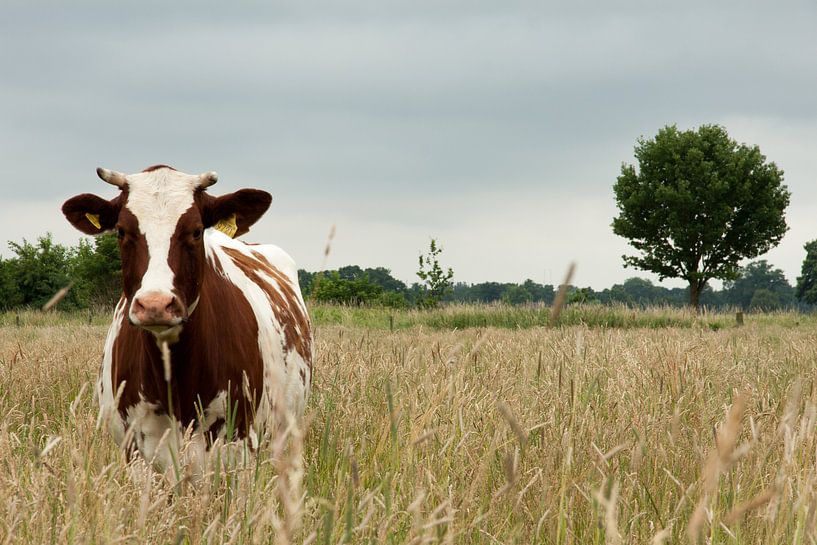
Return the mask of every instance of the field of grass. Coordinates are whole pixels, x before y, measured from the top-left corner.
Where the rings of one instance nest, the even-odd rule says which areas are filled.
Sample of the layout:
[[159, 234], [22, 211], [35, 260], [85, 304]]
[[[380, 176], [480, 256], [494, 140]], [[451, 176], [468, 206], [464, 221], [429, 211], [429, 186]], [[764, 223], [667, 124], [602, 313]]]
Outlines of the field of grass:
[[[318, 305], [311, 309], [315, 322], [320, 325], [337, 325], [394, 330], [421, 326], [432, 329], [445, 330], [490, 327], [513, 329], [523, 329], [549, 325], [551, 308], [542, 306], [477, 305], [453, 305], [431, 310], [415, 310], [397, 311], [385, 308], [326, 306]], [[735, 318], [720, 314], [698, 316], [686, 309], [668, 308], [655, 308], [636, 311], [623, 306], [579, 305], [565, 307], [559, 317], [559, 325], [584, 325], [590, 327], [625, 328], [640, 327], [656, 328], [671, 327], [707, 327], [718, 330]]]
[[628, 543], [816, 543], [817, 535], [817, 321], [797, 314], [749, 315], [741, 328], [730, 315], [696, 315], [665, 309], [642, 311], [588, 307], [566, 308], [558, 327], [545, 327], [547, 311], [531, 309], [456, 307], [427, 313], [320, 307], [313, 310], [317, 325], [315, 382], [305, 430], [266, 446], [250, 463], [221, 460], [201, 482], [174, 487], [125, 460], [106, 433], [96, 429], [97, 412], [93, 392], [107, 321], [104, 316], [25, 313], [0, 317], [0, 543], [485, 543], [621, 544]]
[[[513, 306], [500, 304], [484, 305], [451, 305], [432, 310], [401, 309], [311, 304], [310, 309], [313, 323], [318, 326], [338, 326], [390, 331], [414, 328], [425, 328], [435, 330], [447, 330], [479, 328], [523, 329], [550, 326], [551, 308], [544, 306]], [[562, 310], [555, 325], [564, 326], [583, 326], [595, 328], [705, 328], [716, 330], [735, 326], [735, 313], [705, 311], [698, 315], [686, 308], [662, 307], [635, 309], [624, 306], [590, 305], [569, 305]], [[0, 326], [45, 326], [69, 323], [93, 325], [108, 325], [114, 309], [96, 309], [70, 312], [42, 312], [36, 311], [0, 312]], [[780, 311], [782, 312], [746, 314], [745, 321], [757, 324], [775, 324], [789, 327], [817, 325], [817, 315]]]

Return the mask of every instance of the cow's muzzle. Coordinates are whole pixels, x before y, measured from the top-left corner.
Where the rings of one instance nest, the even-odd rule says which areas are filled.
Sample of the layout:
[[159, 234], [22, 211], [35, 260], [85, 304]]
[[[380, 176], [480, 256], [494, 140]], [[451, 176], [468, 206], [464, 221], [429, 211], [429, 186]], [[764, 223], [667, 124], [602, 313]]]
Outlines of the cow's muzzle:
[[132, 303], [129, 315], [131, 322], [135, 325], [153, 330], [177, 326], [186, 321], [187, 313], [185, 308], [176, 296], [171, 293], [153, 291], [142, 294], [135, 298]]

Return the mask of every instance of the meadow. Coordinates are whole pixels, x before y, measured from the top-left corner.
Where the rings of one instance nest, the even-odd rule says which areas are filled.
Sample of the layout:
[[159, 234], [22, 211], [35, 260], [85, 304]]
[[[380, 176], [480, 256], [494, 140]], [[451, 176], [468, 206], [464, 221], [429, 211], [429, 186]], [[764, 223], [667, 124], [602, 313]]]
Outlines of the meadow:
[[97, 429], [97, 409], [93, 391], [108, 318], [104, 313], [67, 315], [30, 312], [0, 316], [0, 543], [276, 543], [447, 544], [817, 543], [817, 319], [792, 313], [747, 316], [742, 327], [728, 314], [695, 315], [683, 310], [566, 307], [557, 326], [548, 326], [547, 308], [455, 307], [423, 312], [329, 307], [314, 307], [317, 358], [313, 391], [304, 426], [272, 439], [249, 461], [224, 457], [203, 480], [172, 485], [125, 459], [104, 431]]

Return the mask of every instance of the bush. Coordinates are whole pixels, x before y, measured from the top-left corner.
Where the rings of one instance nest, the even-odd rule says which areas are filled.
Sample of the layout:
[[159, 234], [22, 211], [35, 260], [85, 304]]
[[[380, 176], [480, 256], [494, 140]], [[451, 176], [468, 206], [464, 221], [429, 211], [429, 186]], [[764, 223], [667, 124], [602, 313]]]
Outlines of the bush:
[[122, 284], [121, 261], [119, 252], [118, 241], [114, 235], [107, 234], [98, 236], [93, 240], [93, 244], [87, 240], [81, 240], [72, 259], [73, 263], [71, 277], [75, 284], [73, 290], [80, 306], [108, 307], [116, 303], [122, 292]]
[[[41, 307], [52, 298], [55, 293], [72, 282], [69, 274], [72, 264], [73, 251], [67, 247], [54, 243], [51, 234], [37, 239], [36, 245], [24, 240], [20, 243], [10, 242], [9, 247], [16, 257], [3, 262], [3, 284], [8, 293], [1, 294], [12, 303], [4, 302], [4, 308], [20, 307]], [[74, 292], [70, 291], [60, 304], [62, 308], [67, 309], [80, 307]]]
[[353, 305], [371, 304], [378, 301], [383, 291], [379, 285], [372, 283], [366, 275], [351, 279], [342, 278], [336, 270], [328, 274], [314, 278], [312, 286], [312, 298], [317, 302]]
[[782, 302], [779, 294], [768, 289], [761, 288], [754, 291], [749, 307], [751, 310], [764, 312], [765, 311], [778, 310], [783, 307], [783, 302]]
[[518, 285], [514, 285], [505, 290], [501, 298], [504, 303], [512, 305], [519, 305], [531, 302], [532, 300], [532, 296], [525, 287]]
[[407, 308], [409, 305], [408, 301], [403, 293], [393, 292], [387, 292], [382, 293], [378, 299], [377, 303], [384, 307], [399, 309]]

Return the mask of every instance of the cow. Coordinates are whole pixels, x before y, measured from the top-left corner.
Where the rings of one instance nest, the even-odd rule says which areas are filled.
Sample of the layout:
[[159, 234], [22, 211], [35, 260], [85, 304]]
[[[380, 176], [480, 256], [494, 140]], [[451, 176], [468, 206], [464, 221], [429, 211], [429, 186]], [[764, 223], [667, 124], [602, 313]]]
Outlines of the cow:
[[131, 176], [101, 168], [97, 176], [120, 189], [117, 197], [107, 200], [92, 194], [81, 194], [66, 201], [61, 209], [70, 223], [84, 234], [117, 233], [122, 265], [123, 293], [115, 309], [105, 343], [97, 391], [101, 417], [117, 444], [130, 456], [137, 451], [158, 470], [166, 473], [180, 464], [178, 445], [188, 444], [183, 461], [201, 472], [206, 454], [213, 444], [238, 443], [251, 452], [285, 414], [288, 419], [302, 417], [312, 381], [313, 343], [311, 323], [300, 291], [295, 263], [287, 253], [273, 245], [251, 245], [237, 240], [268, 210], [272, 199], [268, 192], [251, 188], [216, 197], [206, 191], [218, 180], [215, 172], [191, 176], [166, 165], [155, 165]]

